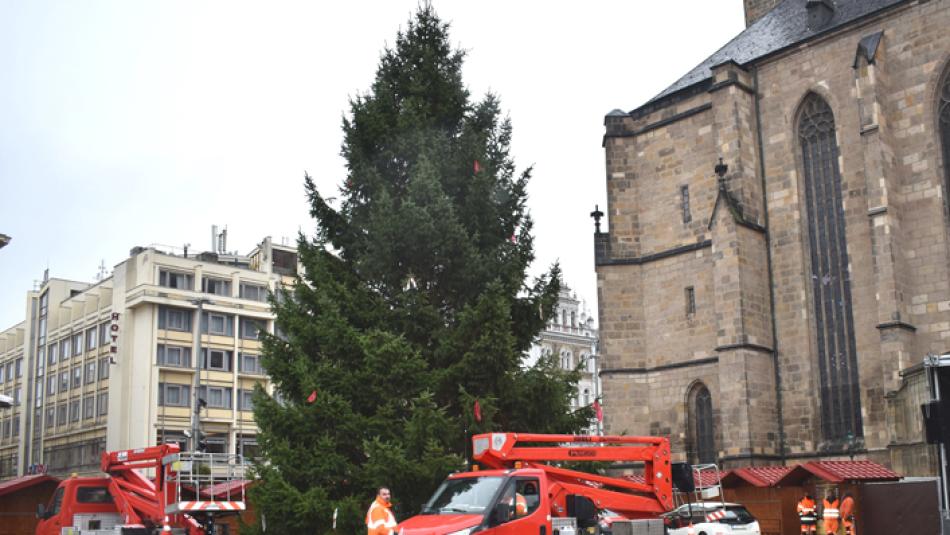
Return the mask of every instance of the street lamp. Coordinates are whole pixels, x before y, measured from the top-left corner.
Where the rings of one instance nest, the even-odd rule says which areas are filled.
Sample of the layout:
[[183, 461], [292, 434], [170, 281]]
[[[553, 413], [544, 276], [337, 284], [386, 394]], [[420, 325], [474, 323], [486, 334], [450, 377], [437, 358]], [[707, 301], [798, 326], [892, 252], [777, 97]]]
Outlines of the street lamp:
[[196, 453], [197, 447], [201, 440], [200, 429], [200, 417], [201, 401], [199, 396], [200, 384], [200, 364], [202, 355], [201, 353], [202, 349], [201, 345], [202, 335], [200, 327], [203, 314], [203, 306], [206, 304], [215, 304], [211, 300], [202, 297], [190, 300], [189, 302], [197, 306], [197, 314], [194, 323], [194, 329], [196, 341], [196, 353], [194, 356], [194, 369], [195, 371], [193, 385], [193, 402], [192, 425], [190, 440], [191, 444], [190, 450]]

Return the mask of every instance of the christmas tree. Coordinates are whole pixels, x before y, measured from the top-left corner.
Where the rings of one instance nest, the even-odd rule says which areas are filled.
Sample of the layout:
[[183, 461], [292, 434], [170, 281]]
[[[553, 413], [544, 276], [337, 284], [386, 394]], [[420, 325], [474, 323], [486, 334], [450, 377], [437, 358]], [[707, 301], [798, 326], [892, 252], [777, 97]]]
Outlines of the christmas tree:
[[305, 269], [294, 287], [272, 299], [280, 336], [266, 336], [263, 362], [276, 388], [272, 398], [259, 390], [254, 404], [263, 458], [251, 497], [262, 518], [245, 532], [260, 533], [263, 522], [272, 533], [332, 533], [334, 511], [338, 511], [337, 533], [361, 533], [366, 509], [380, 485], [392, 488], [398, 519], [416, 514], [447, 473], [462, 468], [471, 434], [495, 430], [570, 433], [586, 428], [593, 414], [589, 408], [570, 410], [578, 376], [546, 358], [526, 368], [525, 355], [555, 308], [559, 289], [558, 267], [528, 283], [527, 271], [533, 259], [531, 221], [525, 206], [530, 169], [519, 173], [509, 153], [512, 128], [494, 94], [473, 102], [461, 79], [464, 53], [450, 46], [447, 26], [429, 5], [423, 5], [381, 58], [371, 91], [353, 99], [343, 126], [347, 174], [336, 203], [320, 194], [309, 176], [304, 180], [317, 230], [314, 239], [299, 239], [300, 262]]

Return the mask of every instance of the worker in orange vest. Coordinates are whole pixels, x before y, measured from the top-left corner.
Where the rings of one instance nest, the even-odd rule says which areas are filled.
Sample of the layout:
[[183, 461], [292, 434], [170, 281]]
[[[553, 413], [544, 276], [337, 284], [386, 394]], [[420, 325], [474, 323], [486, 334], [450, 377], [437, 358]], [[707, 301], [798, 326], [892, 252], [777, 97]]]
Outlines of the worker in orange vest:
[[840, 513], [844, 529], [845, 535], [855, 535], [854, 527], [855, 521], [855, 501], [850, 493], [845, 493], [844, 497], [841, 502]]
[[835, 490], [831, 490], [823, 501], [822, 514], [825, 535], [832, 535], [837, 533], [839, 526], [840, 513], [839, 506], [839, 502]]
[[816, 503], [807, 491], [798, 503], [797, 510], [800, 519], [801, 531], [802, 534], [809, 534], [813, 535], [817, 533], [817, 518]]
[[394, 530], [397, 525], [395, 518], [391, 510], [391, 493], [389, 489], [385, 487], [380, 487], [377, 492], [377, 496], [369, 508], [366, 515], [366, 523], [368, 531], [368, 535], [394, 535]]

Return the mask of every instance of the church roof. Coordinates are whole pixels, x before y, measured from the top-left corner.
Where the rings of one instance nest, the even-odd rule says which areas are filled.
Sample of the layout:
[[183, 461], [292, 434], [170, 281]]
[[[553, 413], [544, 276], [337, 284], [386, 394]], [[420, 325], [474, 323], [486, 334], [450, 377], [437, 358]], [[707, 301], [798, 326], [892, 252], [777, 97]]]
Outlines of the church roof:
[[834, 0], [835, 11], [829, 22], [820, 28], [814, 29], [809, 27], [805, 0], [784, 0], [773, 9], [692, 70], [638, 109], [644, 108], [663, 100], [678, 92], [709, 80], [712, 74], [712, 67], [731, 61], [741, 65], [745, 65], [778, 51], [834, 30], [885, 9], [904, 3], [910, 0]]

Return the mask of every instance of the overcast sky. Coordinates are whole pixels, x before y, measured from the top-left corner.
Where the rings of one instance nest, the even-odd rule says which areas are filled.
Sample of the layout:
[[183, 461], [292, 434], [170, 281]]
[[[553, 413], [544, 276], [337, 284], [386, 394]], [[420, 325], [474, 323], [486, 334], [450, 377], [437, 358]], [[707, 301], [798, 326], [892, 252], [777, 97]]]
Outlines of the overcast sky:
[[[228, 225], [230, 249], [246, 253], [265, 236], [293, 239], [299, 229], [313, 234], [301, 185], [304, 170], [314, 176], [323, 194], [333, 195], [344, 176], [340, 124], [350, 96], [369, 90], [381, 51], [412, 15], [418, 0], [342, 2], [74, 1], [0, 0], [0, 230], [14, 239], [0, 254], [0, 330], [24, 319], [26, 293], [49, 266], [50, 276], [92, 282], [102, 260], [109, 268], [125, 259], [132, 246], [155, 244], [209, 249], [211, 224]], [[469, 52], [463, 74], [475, 99], [490, 90], [498, 94], [514, 125], [513, 154], [519, 167], [535, 166], [528, 205], [536, 222], [536, 273], [560, 259], [566, 281], [596, 310], [596, 286], [592, 250], [593, 224], [588, 215], [596, 203], [605, 206], [605, 166], [602, 146], [603, 116], [614, 108], [630, 111], [658, 93], [743, 29], [742, 0], [638, 0], [575, 2], [433, 0], [439, 15], [452, 24], [452, 41]]]

